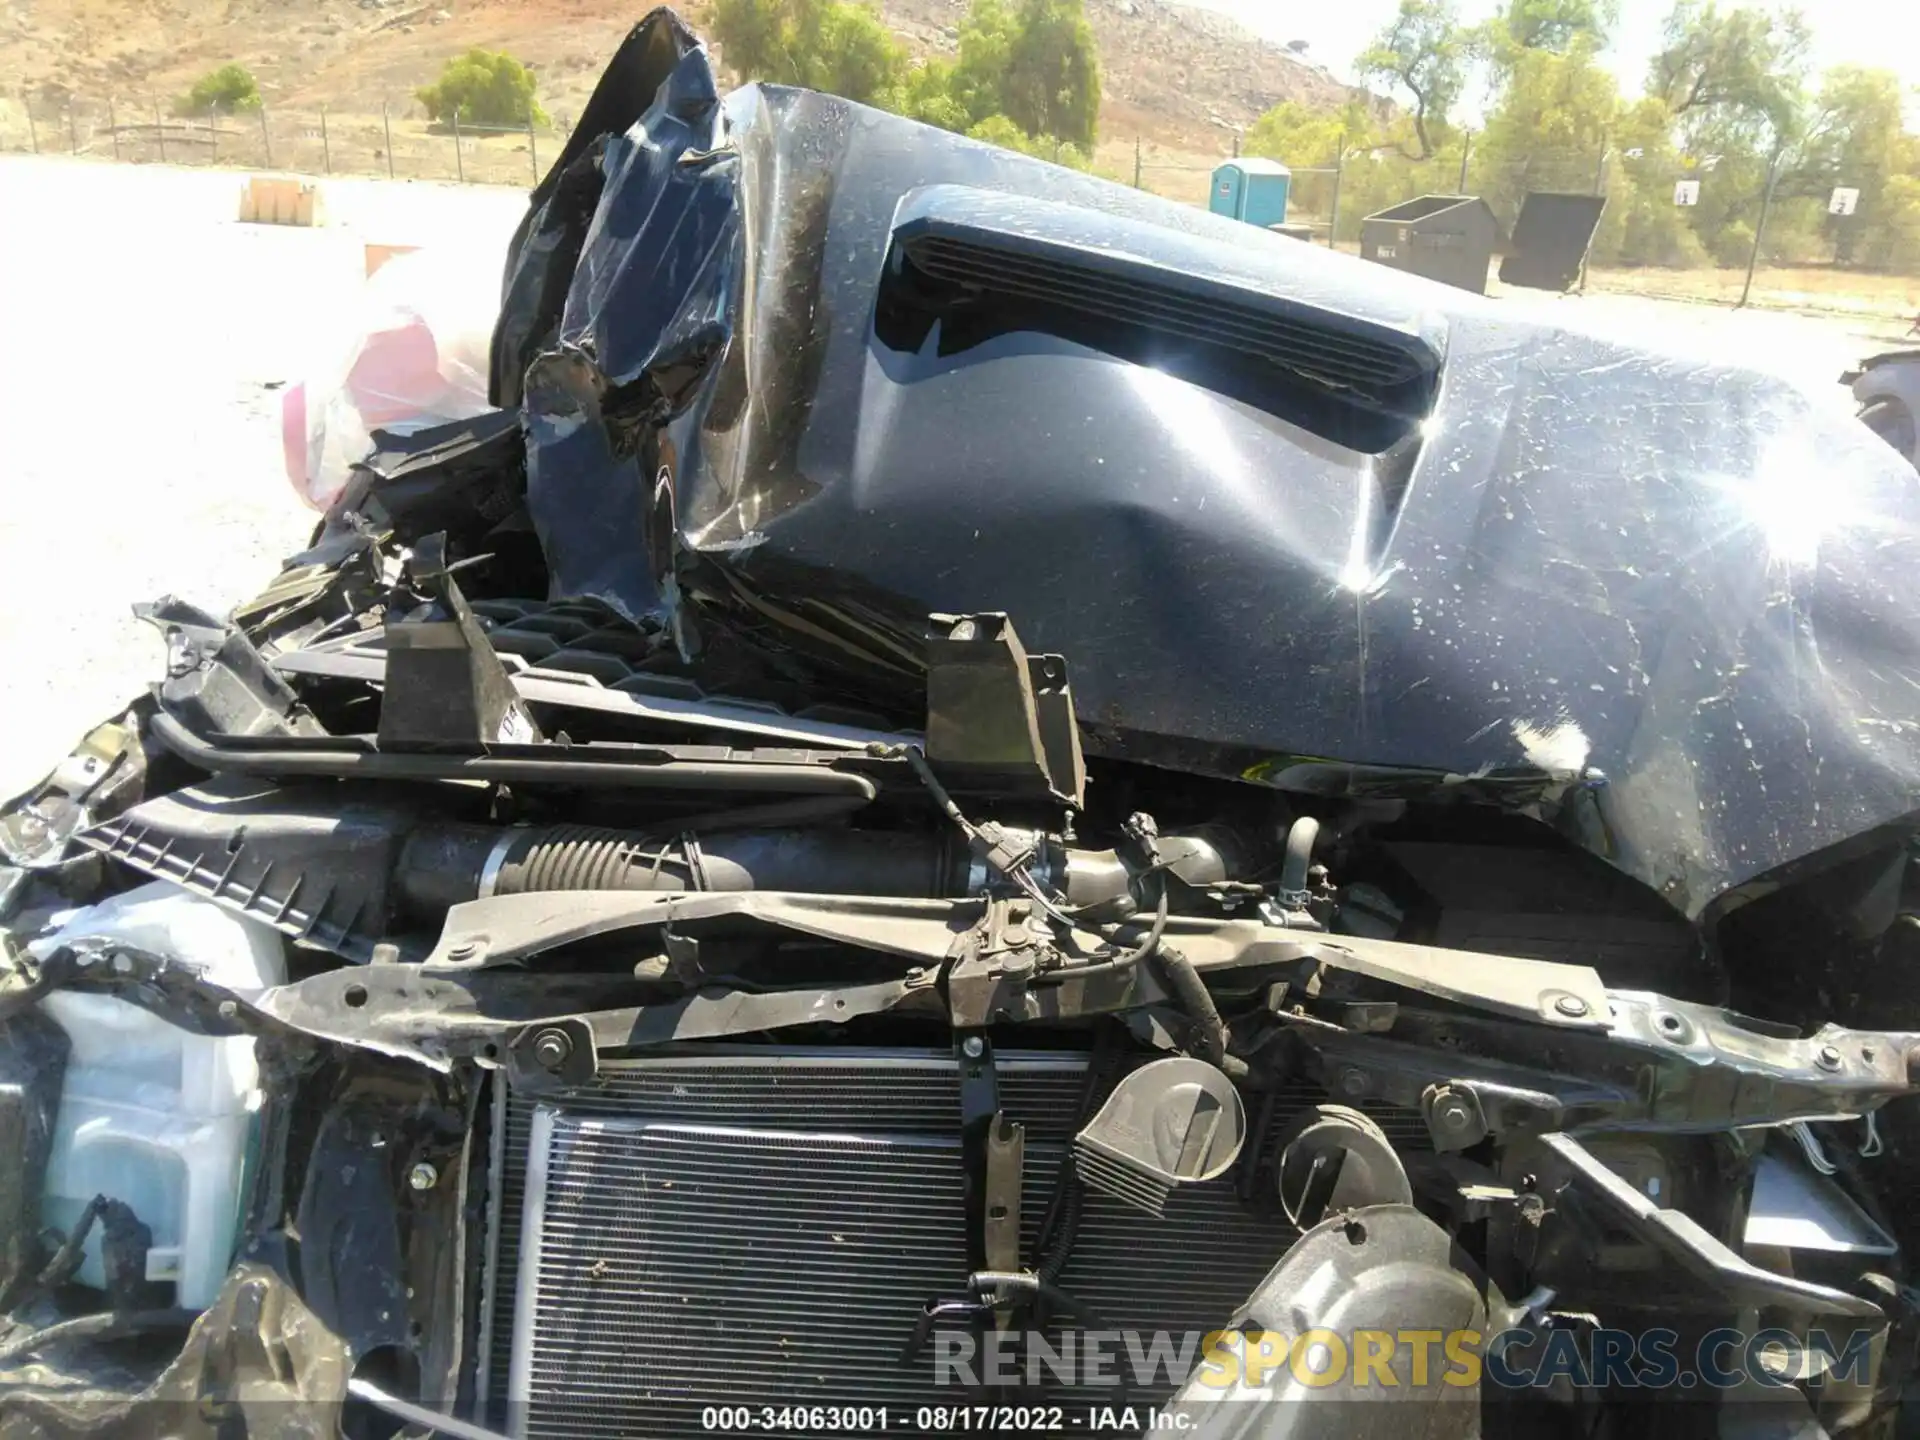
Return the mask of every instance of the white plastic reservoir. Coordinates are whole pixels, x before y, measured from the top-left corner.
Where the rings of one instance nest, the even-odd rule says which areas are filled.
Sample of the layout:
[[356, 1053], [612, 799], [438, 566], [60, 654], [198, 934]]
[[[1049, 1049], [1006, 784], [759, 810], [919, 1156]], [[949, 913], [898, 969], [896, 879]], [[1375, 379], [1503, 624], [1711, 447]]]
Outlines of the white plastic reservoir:
[[[126, 1001], [102, 994], [56, 992], [43, 999], [41, 1008], [65, 1030], [72, 1042], [43, 1196], [43, 1224], [68, 1232], [97, 1194], [124, 1201], [153, 1232], [146, 1278], [175, 1283], [177, 1305], [198, 1310], [212, 1303], [230, 1265], [249, 1146], [260, 1097], [253, 1039], [193, 1035]], [[30, 945], [37, 955], [86, 938], [114, 939], [195, 970], [218, 985], [247, 991], [285, 982], [283, 939], [270, 926], [233, 914], [170, 883], [158, 881], [62, 918], [61, 927]], [[97, 1225], [76, 1278], [85, 1285], [105, 1285]]]

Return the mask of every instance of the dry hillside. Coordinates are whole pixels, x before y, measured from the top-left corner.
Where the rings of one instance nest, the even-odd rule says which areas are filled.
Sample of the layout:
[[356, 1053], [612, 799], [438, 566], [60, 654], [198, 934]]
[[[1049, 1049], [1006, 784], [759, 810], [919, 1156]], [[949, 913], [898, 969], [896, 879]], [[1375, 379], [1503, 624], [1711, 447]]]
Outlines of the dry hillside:
[[[609, 51], [646, 4], [622, 10], [582, 0], [0, 0], [0, 91], [59, 106], [70, 94], [82, 103], [103, 104], [111, 96], [130, 111], [168, 101], [208, 68], [236, 59], [257, 74], [270, 108], [372, 113], [389, 100], [398, 115], [446, 57], [472, 45], [506, 49], [538, 69], [544, 104], [560, 118], [576, 113]], [[1157, 0], [1087, 0], [1105, 71], [1103, 130], [1109, 145], [1139, 136], [1159, 149], [1214, 156], [1226, 151], [1231, 133], [1285, 98], [1337, 104], [1345, 92], [1327, 73], [1213, 13]], [[950, 50], [967, 0], [881, 0], [884, 14], [918, 54]], [[691, 0], [681, 10], [698, 29], [706, 0]]]

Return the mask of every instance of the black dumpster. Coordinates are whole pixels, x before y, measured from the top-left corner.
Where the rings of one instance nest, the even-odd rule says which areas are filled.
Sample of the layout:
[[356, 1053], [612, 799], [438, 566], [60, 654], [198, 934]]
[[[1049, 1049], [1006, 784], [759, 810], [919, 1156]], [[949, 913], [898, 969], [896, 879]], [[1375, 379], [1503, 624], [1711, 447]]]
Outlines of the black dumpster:
[[1605, 207], [1605, 196], [1573, 193], [1529, 192], [1525, 197], [1498, 273], [1503, 284], [1563, 292], [1569, 289], [1577, 279]]
[[1417, 197], [1367, 217], [1362, 224], [1362, 257], [1478, 293], [1485, 292], [1488, 270], [1500, 230], [1491, 208], [1480, 197], [1435, 194]]

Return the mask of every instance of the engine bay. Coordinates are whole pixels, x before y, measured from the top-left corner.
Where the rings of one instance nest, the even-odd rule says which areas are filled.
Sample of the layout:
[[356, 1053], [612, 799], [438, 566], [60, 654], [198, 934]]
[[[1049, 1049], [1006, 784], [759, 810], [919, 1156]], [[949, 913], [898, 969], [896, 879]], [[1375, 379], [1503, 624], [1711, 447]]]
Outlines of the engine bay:
[[[1806, 972], [1783, 989], [1773, 965], [1819, 942], [1834, 959], [1828, 982], [1879, 983], [1841, 958], [1898, 949], [1907, 858], [1896, 848], [1742, 907], [1710, 942], [1667, 905], [1528, 817], [1466, 801], [1301, 798], [1083, 756], [1064, 659], [1028, 653], [1003, 615], [931, 617], [924, 727], [901, 732], [723, 702], [696, 736], [678, 716], [615, 740], [562, 737], [572, 719], [492, 639], [551, 610], [489, 620], [424, 544], [386, 608], [378, 729], [410, 727], [408, 744], [341, 740], [369, 691], [325, 656], [162, 603], [171, 674], [124, 724], [104, 728], [5, 822], [13, 869], [5, 1008], [11, 1126], [30, 1186], [10, 1197], [7, 1298], [16, 1316], [108, 1303], [0, 1346], [23, 1405], [97, 1393], [101, 1353], [176, 1354], [129, 1405], [243, 1376], [259, 1404], [363, 1405], [396, 1424], [425, 1409], [499, 1435], [688, 1435], [746, 1415], [796, 1413], [835, 1433], [874, 1411], [959, 1426], [975, 1404], [1140, 1429], [1155, 1413], [1270, 1433], [1312, 1420], [1318, 1362], [1254, 1360], [1274, 1335], [1386, 1344], [1372, 1359], [1436, 1406], [1443, 1433], [1613, 1431], [1649, 1401], [1639, 1354], [1615, 1376], [1542, 1372], [1550, 1348], [1659, 1332], [1684, 1355], [1765, 1334], [1812, 1370], [1791, 1380], [1736, 1364], [1701, 1433], [1722, 1433], [1735, 1398], [1770, 1374], [1835, 1434], [1888, 1410], [1907, 1380], [1910, 1117], [1878, 1108], [1920, 1084], [1920, 1034], [1880, 1029], [1910, 991], [1841, 1001], [1875, 1029], [1792, 1024]], [[1479, 1344], [1414, 1386], [1404, 1336], [1432, 1332]], [[127, 1055], [166, 1031], [167, 1080], [126, 1092]], [[1308, 1260], [1352, 1271], [1310, 1309]], [[206, 1215], [236, 1210], [234, 1267]], [[288, 1369], [289, 1328], [318, 1348]], [[1478, 1406], [1443, 1403], [1470, 1371]]]
[[[760, 86], [720, 98], [704, 48], [664, 10], [636, 27], [532, 204], [504, 278], [491, 415], [405, 434], [382, 431], [302, 553], [228, 618], [168, 596], [139, 610], [165, 646], [164, 676], [0, 812], [0, 1432], [25, 1435], [633, 1436], [1042, 1430], [1235, 1436], [1904, 1436], [1917, 1417], [1920, 875], [1914, 864], [1920, 611], [1899, 561], [1920, 504], [1895, 461], [1764, 381], [1504, 318], [1472, 301], [824, 96]], [[1874, 525], [1822, 534], [1810, 560], [1733, 514], [1809, 453]]]

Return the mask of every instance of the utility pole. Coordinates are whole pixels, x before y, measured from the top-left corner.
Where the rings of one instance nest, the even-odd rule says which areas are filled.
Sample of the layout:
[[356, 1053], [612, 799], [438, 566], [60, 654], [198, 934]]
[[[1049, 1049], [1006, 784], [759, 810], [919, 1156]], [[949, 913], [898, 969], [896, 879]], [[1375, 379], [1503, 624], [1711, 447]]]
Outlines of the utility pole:
[[1458, 185], [1455, 193], [1464, 195], [1467, 191], [1468, 171], [1472, 140], [1472, 131], [1463, 131], [1463, 151], [1461, 160]]
[[1133, 185], [1136, 190], [1142, 188], [1142, 143], [1140, 137], [1136, 135], [1134, 159]]
[[1770, 161], [1762, 207], [1749, 257], [1742, 293], [1736, 308], [1744, 308], [1748, 302], [1757, 260], [1763, 241], [1777, 179], [1778, 171], [1784, 147], [1777, 146]]
[[383, 100], [382, 111], [386, 161], [390, 180], [394, 178], [394, 165], [388, 104]]
[[1342, 144], [1337, 150], [1331, 201], [1331, 211], [1329, 225], [1329, 249], [1337, 248], [1337, 229], [1346, 145]]
[[[1594, 184], [1594, 196], [1605, 196], [1605, 171], [1609, 148], [1608, 137], [1603, 136], [1596, 165]], [[1584, 296], [1586, 292], [1591, 245], [1590, 241], [1587, 253], [1583, 254], [1580, 267], [1578, 290]]]

